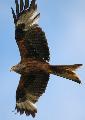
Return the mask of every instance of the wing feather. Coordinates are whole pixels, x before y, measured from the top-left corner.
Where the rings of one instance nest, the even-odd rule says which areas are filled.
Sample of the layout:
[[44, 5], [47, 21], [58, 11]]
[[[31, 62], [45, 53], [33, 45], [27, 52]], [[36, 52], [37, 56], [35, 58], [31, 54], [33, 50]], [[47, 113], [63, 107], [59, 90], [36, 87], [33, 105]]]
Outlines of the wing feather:
[[19, 85], [16, 92], [16, 108], [19, 113], [20, 111], [20, 114], [25, 113], [27, 114], [25, 115], [30, 115], [30, 114], [34, 117], [35, 117], [35, 113], [37, 113], [37, 109], [35, 105], [35, 103], [39, 98], [45, 91], [49, 78], [49, 74], [48, 74], [43, 71], [32, 71], [34, 72], [30, 72], [29, 75], [25, 76], [22, 75], [20, 80]]
[[34, 9], [34, 11], [37, 7], [36, 3], [35, 5], [36, 0], [32, 0], [30, 5], [29, 10]]
[[20, 14], [19, 13], [19, 7], [18, 0], [15, 0], [16, 8], [16, 15]]
[[20, 38], [16, 37], [16, 41], [18, 45], [20, 53], [22, 59], [25, 58], [37, 58], [37, 59], [49, 61], [50, 57], [49, 56], [50, 54], [48, 46], [47, 40], [45, 36], [45, 34], [42, 30], [42, 29], [38, 27], [35, 27], [31, 29], [24, 33], [23, 32], [21, 33], [18, 29], [16, 32], [16, 36], [20, 36], [18, 37]]
[[32, 29], [26, 33], [25, 37], [26, 43], [26, 47], [28, 51], [31, 51], [29, 53], [31, 57], [32, 57], [45, 60], [49, 61], [50, 57], [49, 56], [50, 54], [48, 46], [47, 40], [45, 36], [45, 34], [40, 27], [36, 27]]
[[[40, 15], [41, 14], [37, 12], [37, 6], [35, 2], [36, 2], [36, 0], [32, 0], [29, 8], [29, 0], [25, 0], [25, 8], [23, 11], [23, 7], [24, 5], [23, 0], [20, 0], [20, 4], [19, 6], [18, 0], [15, 0], [16, 6], [16, 16], [15, 14], [13, 9], [12, 8], [12, 12], [15, 22], [16, 22], [16, 26], [15, 35], [16, 41], [19, 48], [21, 59], [28, 58], [36, 58], [42, 60], [49, 61], [50, 58], [49, 55], [50, 54], [49, 51], [47, 40], [44, 32], [37, 24], [38, 19]], [[24, 26], [26, 30], [24, 30], [23, 26]], [[20, 7], [20, 12], [19, 10]], [[25, 9], [28, 8], [27, 10]]]
[[26, 10], [29, 6], [29, 0], [25, 0], [25, 8]]
[[20, 0], [20, 12], [22, 12], [24, 5], [24, 4], [23, 0]]

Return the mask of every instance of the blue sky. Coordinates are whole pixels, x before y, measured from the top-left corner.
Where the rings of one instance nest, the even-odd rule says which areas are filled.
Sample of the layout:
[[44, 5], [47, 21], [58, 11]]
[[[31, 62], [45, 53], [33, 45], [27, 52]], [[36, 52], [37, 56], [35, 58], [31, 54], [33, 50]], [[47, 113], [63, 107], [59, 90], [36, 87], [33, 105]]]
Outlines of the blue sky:
[[[42, 27], [46, 34], [46, 36], [48, 40], [48, 44], [50, 48], [51, 57], [50, 62], [52, 64], [70, 64], [81, 63], [85, 65], [85, 0], [41, 0], [37, 0], [38, 6], [38, 8], [41, 14], [41, 19], [40, 17], [39, 25]], [[12, 15], [11, 12], [11, 6], [15, 8], [14, 1], [15, 0], [8, 0], [10, 1], [2, 0], [4, 1], [0, 1], [0, 34], [0, 67], [0, 119], [3, 120], [25, 120], [29, 119], [31, 120], [34, 118], [30, 117], [29, 118], [24, 115], [21, 116], [18, 114], [15, 115], [13, 111], [15, 107], [15, 98], [16, 90], [19, 80], [20, 76], [17, 74], [9, 71], [11, 66], [14, 65], [19, 62], [20, 58], [18, 48], [15, 41], [15, 32]], [[85, 71], [85, 67], [83, 67], [77, 71], [83, 83], [82, 85], [78, 85], [78, 84], [68, 80], [52, 75], [50, 77], [49, 83], [45, 93], [39, 100], [37, 104], [38, 110], [35, 120], [85, 120]]]

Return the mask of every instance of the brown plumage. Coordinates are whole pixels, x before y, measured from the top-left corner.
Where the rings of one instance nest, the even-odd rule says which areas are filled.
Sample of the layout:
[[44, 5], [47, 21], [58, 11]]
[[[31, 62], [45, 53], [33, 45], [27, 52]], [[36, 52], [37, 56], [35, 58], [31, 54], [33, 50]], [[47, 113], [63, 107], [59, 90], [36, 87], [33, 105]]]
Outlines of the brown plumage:
[[32, 115], [32, 117], [35, 117], [35, 113], [37, 113], [37, 109], [35, 105], [35, 102], [39, 100], [38, 99], [45, 91], [49, 78], [50, 74], [58, 75], [58, 76], [69, 79], [75, 82], [80, 83], [82, 82], [80, 81], [79, 77], [73, 72], [83, 64], [65, 65], [50, 65], [49, 62], [50, 57], [49, 56], [50, 54], [46, 37], [44, 32], [39, 26], [37, 22], [38, 22], [38, 18], [40, 17], [40, 13], [37, 12], [37, 6], [35, 2], [35, 0], [32, 0], [30, 4], [29, 5], [29, 0], [25, 0], [25, 2], [22, 1], [24, 0], [20, 0], [20, 3], [18, 3], [18, 0], [15, 0], [16, 8], [16, 15], [13, 9], [12, 10], [15, 26], [15, 37], [17, 44], [19, 48], [21, 59], [20, 63], [19, 63], [11, 68], [11, 70], [12, 70], [20, 74], [21, 74], [20, 82], [19, 83], [16, 93], [16, 107], [17, 112], [20, 112], [20, 114], [26, 113], [24, 114], [28, 115]]

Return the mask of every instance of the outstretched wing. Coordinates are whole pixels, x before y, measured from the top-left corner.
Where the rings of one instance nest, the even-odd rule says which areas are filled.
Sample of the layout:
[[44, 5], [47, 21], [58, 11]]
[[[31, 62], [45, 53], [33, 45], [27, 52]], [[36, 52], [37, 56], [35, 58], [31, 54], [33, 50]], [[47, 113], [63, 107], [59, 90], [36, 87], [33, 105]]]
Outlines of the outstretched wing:
[[27, 32], [25, 36], [25, 41], [26, 39], [25, 45], [27, 49], [29, 55], [28, 56], [35, 58], [41, 59], [49, 61], [49, 53], [50, 55], [49, 50], [47, 40], [45, 36], [45, 34], [40, 27], [36, 27], [32, 29], [27, 31]]
[[37, 109], [35, 105], [35, 103], [38, 99], [45, 91], [49, 78], [49, 74], [48, 74], [43, 71], [32, 71], [34, 72], [30, 72], [29, 75], [25, 76], [22, 75], [20, 81], [19, 85], [16, 92], [16, 106], [17, 112], [20, 112], [20, 114], [26, 113], [24, 114], [29, 115], [31, 114], [34, 118], [35, 117], [35, 113], [37, 113]]
[[50, 55], [47, 41], [45, 34], [42, 30], [38, 25], [37, 22], [40, 15], [41, 14], [37, 12], [37, 6], [35, 2], [35, 0], [32, 0], [30, 6], [29, 5], [29, 1], [27, 0], [25, 0], [25, 4], [24, 6], [23, 0], [20, 0], [20, 5], [17, 0], [15, 0], [16, 6], [16, 13], [15, 15], [13, 8], [12, 10], [14, 21], [16, 29], [15, 34], [16, 41], [18, 45], [20, 53], [22, 59], [27, 58], [37, 58], [43, 60], [41, 59], [48, 61], [49, 61], [49, 53]]

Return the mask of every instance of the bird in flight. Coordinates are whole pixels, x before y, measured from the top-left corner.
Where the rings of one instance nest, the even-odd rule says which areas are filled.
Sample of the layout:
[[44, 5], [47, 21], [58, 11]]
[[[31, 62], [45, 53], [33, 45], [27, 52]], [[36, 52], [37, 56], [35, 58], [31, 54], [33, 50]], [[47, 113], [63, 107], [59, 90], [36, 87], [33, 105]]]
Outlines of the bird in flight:
[[50, 54], [48, 45], [45, 33], [42, 29], [38, 24], [38, 20], [40, 16], [40, 12], [39, 14], [37, 8], [36, 0], [32, 0], [29, 4], [29, 0], [24, 0], [26, 1], [21, 0], [18, 3], [18, 0], [15, 0], [16, 8], [16, 14], [12, 7], [11, 7], [14, 20], [15, 28], [15, 36], [16, 42], [18, 46], [20, 52], [21, 60], [19, 63], [11, 68], [11, 71], [14, 71], [22, 76], [20, 78], [19, 84], [16, 91], [16, 105], [15, 109], [21, 114], [25, 113], [27, 116], [32, 115], [32, 117], [35, 117], [35, 115], [37, 112], [37, 108], [35, 104], [38, 100], [41, 95], [45, 92], [46, 87], [48, 83], [50, 74], [53, 74], [67, 79], [71, 80], [80, 84], [81, 82], [78, 76], [76, 75], [75, 70], [81, 66], [82, 66], [82, 64], [66, 65], [50, 65], [49, 62], [50, 58]]

